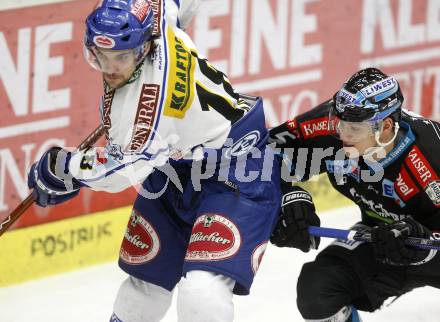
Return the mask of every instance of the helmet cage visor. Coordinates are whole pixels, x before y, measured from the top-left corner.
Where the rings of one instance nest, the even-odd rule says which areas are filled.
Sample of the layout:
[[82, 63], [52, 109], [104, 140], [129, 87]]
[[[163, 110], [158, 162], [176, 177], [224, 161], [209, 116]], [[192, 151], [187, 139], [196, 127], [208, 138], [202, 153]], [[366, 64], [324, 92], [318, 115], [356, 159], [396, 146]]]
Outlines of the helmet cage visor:
[[348, 121], [345, 119], [341, 118], [339, 114], [334, 109], [330, 109], [328, 126], [329, 124], [329, 131], [337, 138], [343, 141], [347, 141], [353, 143], [357, 143], [362, 141], [368, 138], [374, 138], [376, 132], [381, 130], [382, 126], [382, 121]]

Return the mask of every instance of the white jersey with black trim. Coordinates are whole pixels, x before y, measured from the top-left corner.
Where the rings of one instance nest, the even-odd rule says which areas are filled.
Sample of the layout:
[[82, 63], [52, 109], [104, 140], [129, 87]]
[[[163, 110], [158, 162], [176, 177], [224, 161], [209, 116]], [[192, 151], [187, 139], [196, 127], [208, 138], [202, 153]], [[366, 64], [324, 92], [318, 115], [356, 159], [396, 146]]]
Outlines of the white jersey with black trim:
[[100, 109], [102, 123], [106, 129], [107, 143], [106, 148], [94, 148], [87, 151], [73, 153], [69, 166], [70, 171], [76, 179], [94, 190], [102, 190], [110, 192], [118, 192], [141, 182], [157, 167], [165, 164], [171, 158], [200, 159], [200, 148], [220, 149], [223, 145], [233, 124], [244, 115], [247, 109], [240, 108], [239, 99], [226, 76], [215, 68], [204, 58], [199, 55], [193, 43], [186, 33], [166, 21], [166, 7], [162, 5], [160, 13], [162, 17], [160, 24], [162, 36], [154, 41], [152, 51], [125, 86], [115, 90], [107, 90], [102, 98]]

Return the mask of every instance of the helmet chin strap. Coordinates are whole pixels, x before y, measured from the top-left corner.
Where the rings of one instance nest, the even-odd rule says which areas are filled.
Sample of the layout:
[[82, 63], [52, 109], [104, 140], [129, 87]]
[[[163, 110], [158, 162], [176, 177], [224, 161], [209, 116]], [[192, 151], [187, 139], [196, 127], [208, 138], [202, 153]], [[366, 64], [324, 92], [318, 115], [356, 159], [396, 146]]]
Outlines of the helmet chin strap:
[[389, 141], [384, 143], [380, 142], [380, 131], [376, 131], [375, 134], [375, 140], [377, 144], [381, 147], [383, 147], [387, 146], [392, 143], [396, 139], [399, 129], [399, 124], [396, 122], [394, 122], [394, 134], [392, 138]]
[[375, 140], [377, 144], [377, 146], [373, 147], [367, 149], [363, 155], [365, 156], [363, 157], [370, 157], [372, 158], [374, 154], [375, 154], [381, 157], [385, 157], [386, 153], [384, 148], [394, 142], [397, 136], [399, 129], [400, 128], [398, 123], [394, 121], [394, 134], [392, 138], [387, 142], [383, 143], [384, 142], [380, 142], [380, 137], [381, 131], [376, 130], [375, 135]]

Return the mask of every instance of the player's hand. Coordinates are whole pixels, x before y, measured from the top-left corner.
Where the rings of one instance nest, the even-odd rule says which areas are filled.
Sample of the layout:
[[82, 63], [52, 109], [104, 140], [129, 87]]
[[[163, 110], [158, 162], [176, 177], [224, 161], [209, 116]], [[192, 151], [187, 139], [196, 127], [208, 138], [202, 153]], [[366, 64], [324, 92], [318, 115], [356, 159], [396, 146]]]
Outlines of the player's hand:
[[420, 238], [425, 238], [429, 239], [432, 233], [430, 230], [412, 218], [409, 217], [389, 225], [382, 224], [372, 229], [371, 232], [372, 243], [376, 258], [380, 261], [387, 264], [400, 266], [419, 265], [428, 261], [435, 255], [434, 251], [413, 248], [404, 244], [404, 239], [410, 236]]
[[28, 187], [33, 190], [32, 194], [33, 194], [35, 201], [39, 206], [44, 207], [61, 203], [75, 197], [79, 192], [79, 190], [82, 185], [76, 180], [72, 176], [68, 171], [68, 164], [70, 157], [70, 153], [58, 147], [53, 147], [43, 154], [40, 160], [32, 165], [28, 175]]
[[290, 247], [297, 248], [307, 253], [310, 249], [317, 249], [320, 242], [320, 237], [311, 236], [308, 231], [309, 225], [320, 226], [320, 218], [316, 215], [313, 201], [309, 193], [300, 187], [288, 185], [283, 185], [282, 189], [283, 193], [280, 217], [270, 239], [273, 244], [279, 247]]

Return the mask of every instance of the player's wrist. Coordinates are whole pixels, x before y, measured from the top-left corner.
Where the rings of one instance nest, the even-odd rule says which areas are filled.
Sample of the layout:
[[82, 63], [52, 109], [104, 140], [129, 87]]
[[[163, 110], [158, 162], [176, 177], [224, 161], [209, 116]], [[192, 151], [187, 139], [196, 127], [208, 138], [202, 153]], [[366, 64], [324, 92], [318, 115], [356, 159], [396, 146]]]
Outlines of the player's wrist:
[[40, 179], [47, 187], [52, 189], [61, 193], [69, 193], [73, 191], [78, 190], [83, 186], [80, 182], [73, 177], [69, 170], [69, 165], [72, 153], [70, 152], [58, 147], [53, 147], [47, 151], [38, 164], [36, 171], [37, 171], [36, 175], [39, 175]]
[[68, 163], [68, 154], [63, 150], [59, 148], [53, 148], [44, 153], [40, 160], [32, 165], [28, 177], [28, 187], [33, 190], [34, 199], [39, 206], [44, 207], [48, 205], [54, 205], [69, 200], [77, 195], [82, 185], [62, 166]]
[[309, 225], [319, 226], [320, 222], [319, 218], [316, 214], [312, 198], [309, 193], [299, 186], [294, 186], [288, 183], [282, 183], [281, 189], [283, 194], [281, 204], [281, 214], [276, 227], [271, 236], [271, 242], [279, 247], [288, 247], [297, 248], [307, 253], [310, 249], [317, 249], [320, 242], [320, 237], [311, 236], [308, 231]]
[[281, 189], [283, 194], [282, 199], [282, 207], [284, 207], [291, 203], [300, 202], [304, 202], [309, 204], [311, 208], [315, 211], [313, 200], [311, 196], [307, 191], [302, 188], [298, 186], [294, 186], [290, 184], [286, 183], [283, 183]]

